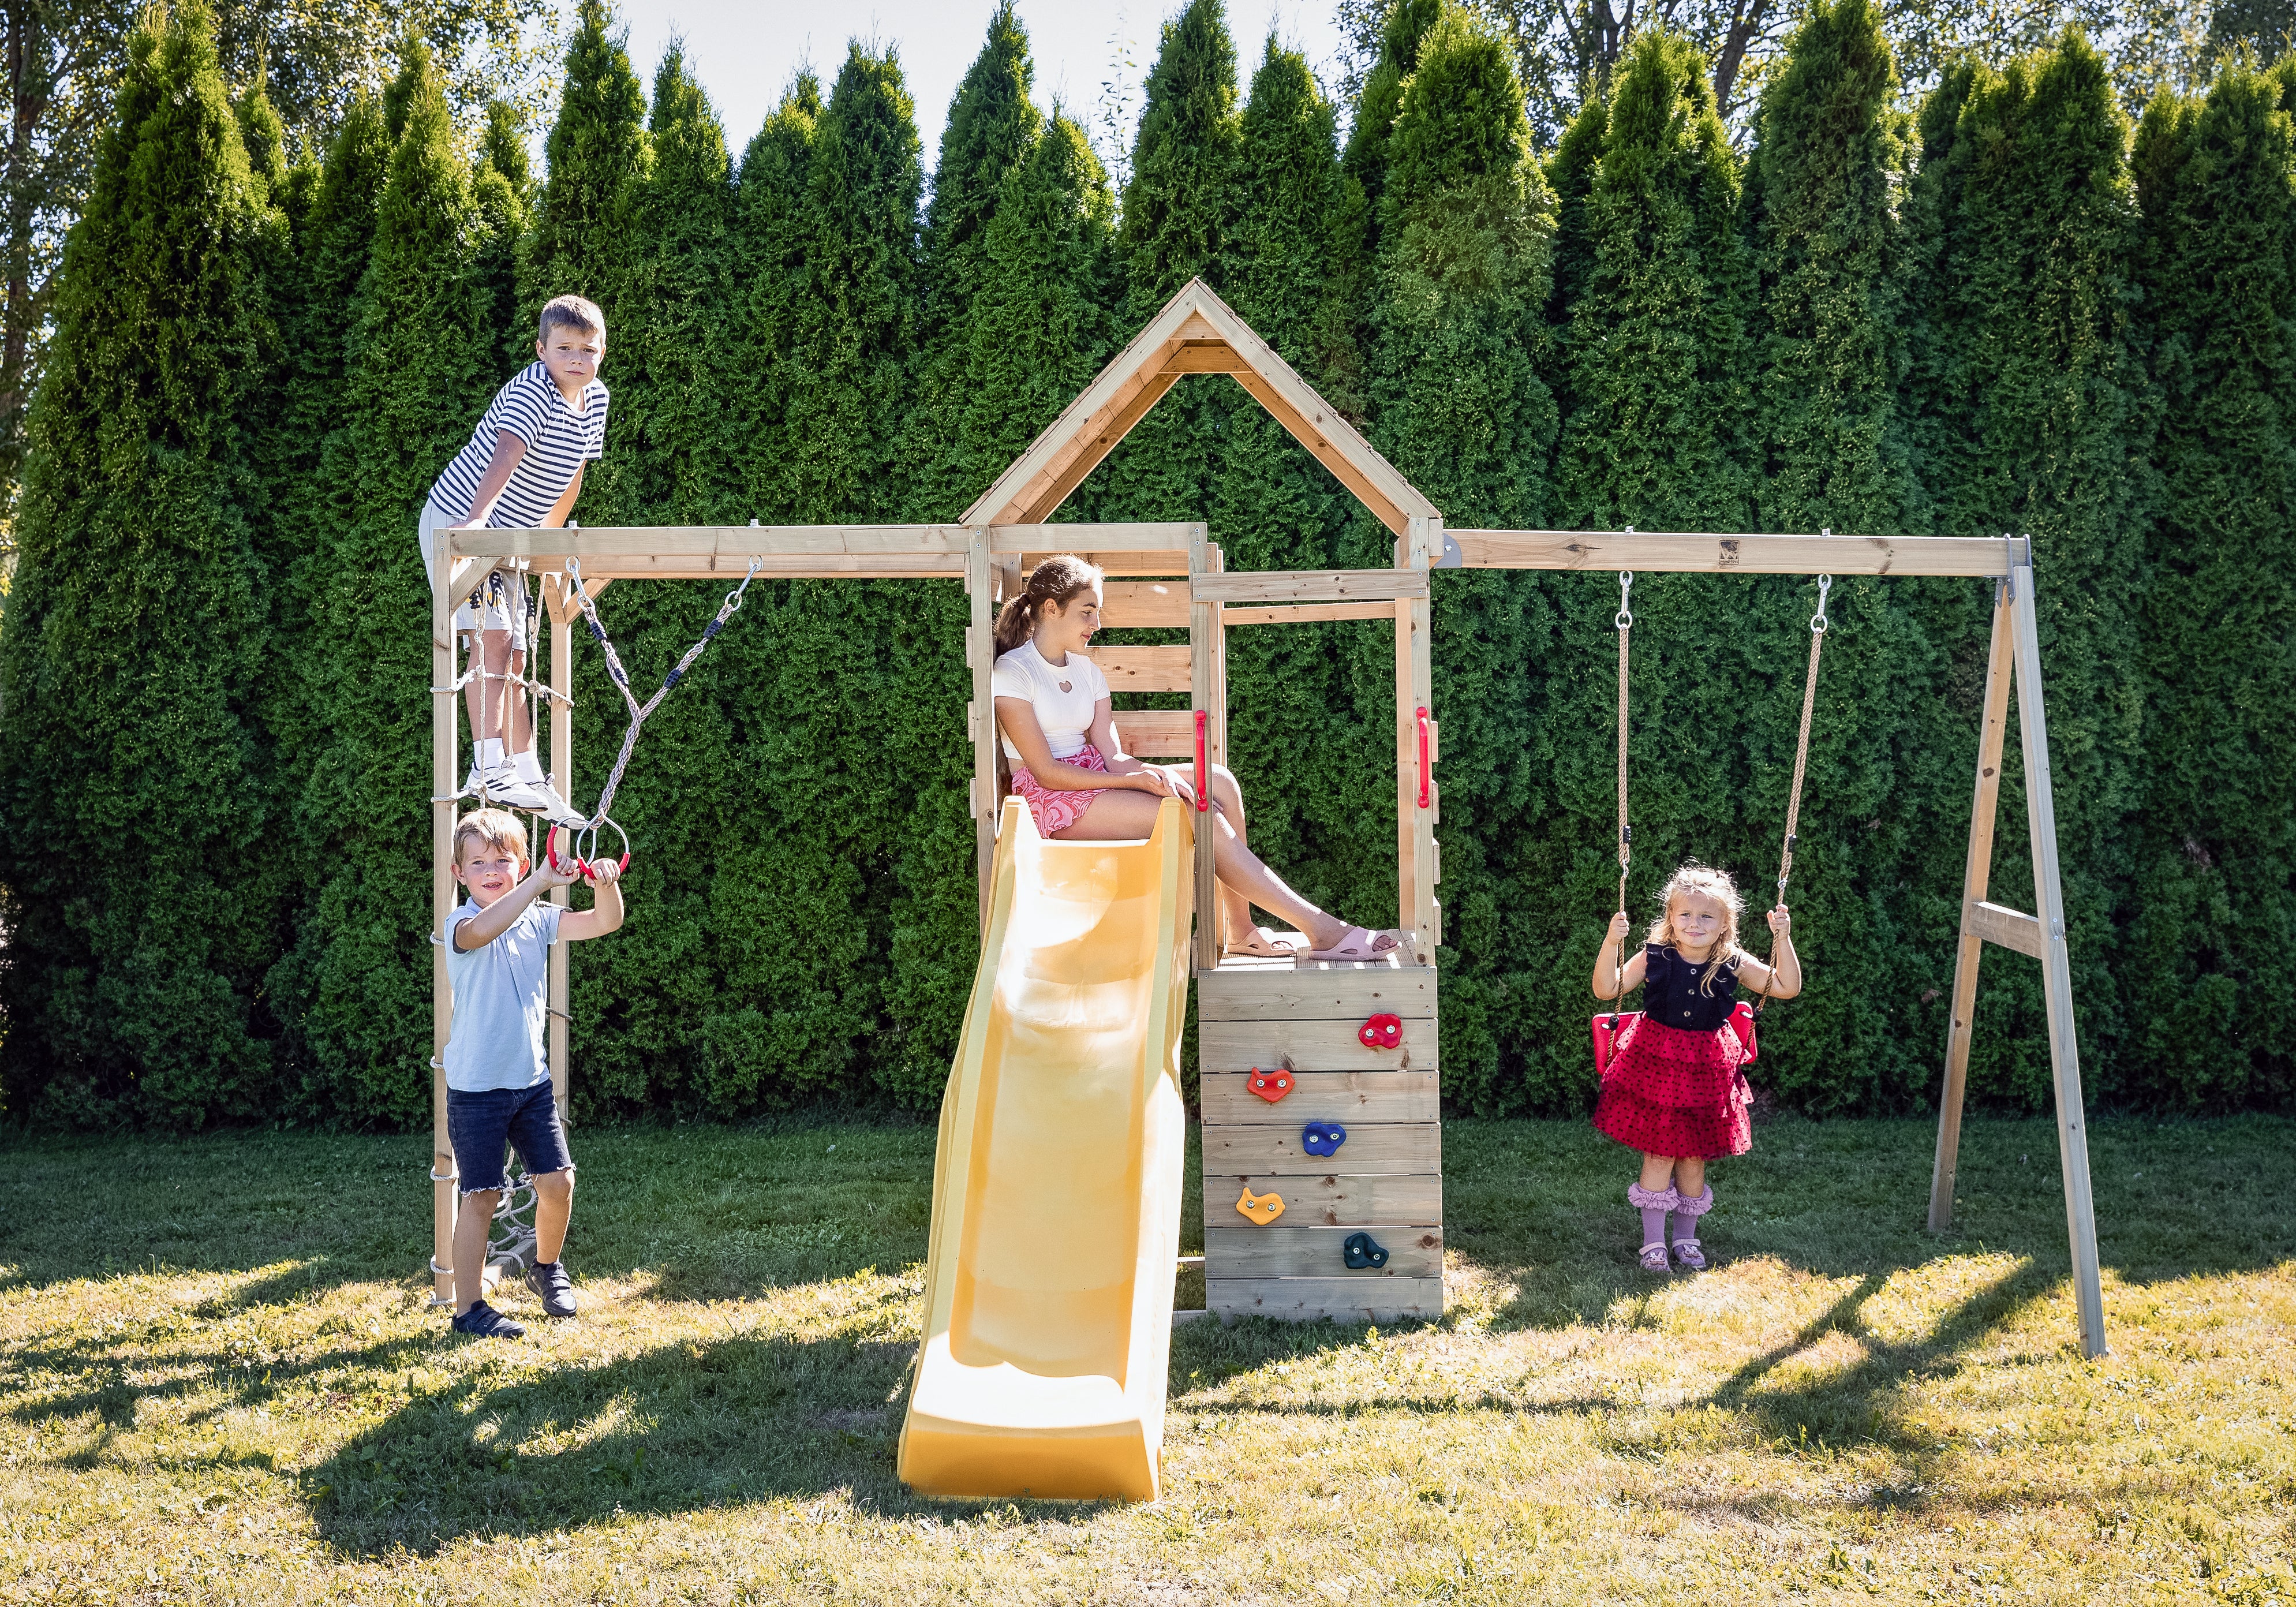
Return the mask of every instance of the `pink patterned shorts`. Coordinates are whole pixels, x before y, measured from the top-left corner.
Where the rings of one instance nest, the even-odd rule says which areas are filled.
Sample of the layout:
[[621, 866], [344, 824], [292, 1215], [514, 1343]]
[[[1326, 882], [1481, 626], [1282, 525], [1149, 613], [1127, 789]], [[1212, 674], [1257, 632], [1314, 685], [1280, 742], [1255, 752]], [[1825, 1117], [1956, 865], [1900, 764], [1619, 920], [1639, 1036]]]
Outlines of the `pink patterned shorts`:
[[[1110, 789], [1054, 791], [1044, 788], [1025, 767], [1015, 765], [1011, 775], [1012, 791], [1027, 801], [1039, 834], [1049, 839], [1077, 823], [1084, 816], [1093, 800]], [[1086, 770], [1106, 772], [1106, 764], [1095, 746], [1088, 742], [1062, 762]]]

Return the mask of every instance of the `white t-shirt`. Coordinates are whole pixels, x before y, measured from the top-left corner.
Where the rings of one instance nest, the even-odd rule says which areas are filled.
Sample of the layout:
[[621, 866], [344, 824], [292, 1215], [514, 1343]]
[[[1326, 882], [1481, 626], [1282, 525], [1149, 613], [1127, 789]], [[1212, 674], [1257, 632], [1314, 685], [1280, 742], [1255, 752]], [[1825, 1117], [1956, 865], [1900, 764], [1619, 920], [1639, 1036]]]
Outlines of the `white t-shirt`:
[[[1030, 702], [1054, 759], [1069, 759], [1087, 745], [1096, 703], [1111, 694], [1103, 675], [1091, 660], [1081, 653], [1070, 652], [1064, 666], [1050, 665], [1030, 640], [996, 659], [992, 672], [992, 697], [1026, 699]], [[1007, 736], [1004, 747], [1008, 758], [1017, 762], [1021, 756]]]

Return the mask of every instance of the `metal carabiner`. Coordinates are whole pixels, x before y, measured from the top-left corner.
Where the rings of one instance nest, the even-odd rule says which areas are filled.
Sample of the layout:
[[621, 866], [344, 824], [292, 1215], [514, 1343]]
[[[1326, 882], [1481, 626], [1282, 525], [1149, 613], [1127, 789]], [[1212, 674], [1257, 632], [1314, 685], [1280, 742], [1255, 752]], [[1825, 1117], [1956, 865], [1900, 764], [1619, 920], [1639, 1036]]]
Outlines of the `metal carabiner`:
[[1614, 623], [1617, 628], [1622, 631], [1629, 629], [1634, 620], [1629, 606], [1631, 586], [1633, 582], [1633, 571], [1621, 570], [1620, 576], [1621, 595], [1620, 607], [1615, 618]]
[[1818, 578], [1820, 594], [1817, 611], [1809, 622], [1809, 627], [1814, 634], [1822, 635], [1829, 628], [1830, 622], [1826, 612], [1827, 598], [1833, 582], [1830, 574], [1821, 574]]

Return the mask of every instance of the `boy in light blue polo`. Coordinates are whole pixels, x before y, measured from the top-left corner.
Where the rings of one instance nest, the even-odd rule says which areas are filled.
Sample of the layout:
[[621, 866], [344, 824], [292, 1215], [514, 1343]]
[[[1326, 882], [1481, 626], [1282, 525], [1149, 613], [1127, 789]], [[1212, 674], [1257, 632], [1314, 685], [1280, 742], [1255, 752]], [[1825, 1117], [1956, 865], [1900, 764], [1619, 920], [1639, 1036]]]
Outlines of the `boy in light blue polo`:
[[548, 902], [541, 896], [586, 873], [529, 864], [524, 828], [505, 810], [480, 809], [463, 817], [455, 831], [453, 875], [471, 897], [448, 919], [446, 962], [454, 1007], [444, 1060], [449, 1137], [460, 1177], [460, 1203], [453, 1244], [456, 1332], [482, 1337], [521, 1338], [526, 1331], [485, 1302], [482, 1282], [491, 1220], [504, 1185], [504, 1145], [514, 1145], [536, 1191], [537, 1262], [526, 1277], [549, 1316], [571, 1317], [577, 1309], [560, 1257], [570, 1216], [574, 1169], [559, 1117], [544, 1046], [548, 950], [553, 941], [596, 938], [618, 930], [625, 914], [614, 862], [587, 866], [586, 877], [595, 890], [594, 908], [578, 913]]

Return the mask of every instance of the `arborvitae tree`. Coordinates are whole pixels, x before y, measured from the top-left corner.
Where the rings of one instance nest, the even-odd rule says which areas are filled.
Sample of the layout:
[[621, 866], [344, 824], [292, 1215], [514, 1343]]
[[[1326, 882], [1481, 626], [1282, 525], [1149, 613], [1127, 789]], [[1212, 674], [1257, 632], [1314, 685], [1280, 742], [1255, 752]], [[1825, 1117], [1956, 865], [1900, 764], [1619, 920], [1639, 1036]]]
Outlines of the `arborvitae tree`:
[[1008, 175], [1037, 143], [1044, 120], [1028, 94], [1033, 72], [1026, 31], [1009, 0], [1002, 0], [989, 20], [987, 40], [957, 90], [943, 134], [923, 236], [918, 401], [908, 420], [906, 454], [913, 466], [911, 517], [926, 521], [955, 518], [980, 488], [966, 490], [972, 473], [964, 425], [972, 398], [961, 381], [970, 358], [972, 304], [992, 265], [987, 257], [988, 234]]
[[1570, 312], [1568, 361], [1575, 410], [1563, 426], [1558, 475], [1562, 510], [1580, 528], [1739, 530], [1749, 527], [1751, 484], [1747, 458], [1749, 264], [1740, 229], [1738, 164], [1715, 107], [1704, 58], [1689, 39], [1660, 28], [1636, 35], [1617, 72], [1598, 173], [1586, 205], [1595, 265]]
[[[1548, 522], [1547, 467], [1557, 423], [1552, 395], [1538, 372], [1546, 349], [1552, 199], [1530, 152], [1522, 92], [1505, 43], [1473, 12], [1450, 4], [1423, 37], [1390, 137], [1373, 318], [1378, 339], [1371, 366], [1374, 444], [1456, 524], [1535, 529]], [[1539, 674], [1552, 636], [1552, 610], [1537, 575], [1493, 571], [1444, 577], [1434, 608], [1434, 709], [1445, 730], [1444, 792], [1474, 830], [1446, 832], [1442, 885], [1447, 944], [1460, 958], [1447, 974], [1443, 1062], [1447, 1095], [1491, 1111], [1512, 1101], [1501, 1082], [1518, 1052], [1524, 988], [1552, 993], [1552, 967], [1531, 972], [1523, 919], [1550, 907], [1542, 892], [1518, 881], [1519, 836], [1538, 810]], [[1392, 726], [1392, 659], [1368, 652], [1350, 662], [1370, 751]], [[1355, 795], [1365, 818], [1393, 821], [1393, 778], [1384, 765], [1365, 765]], [[1389, 533], [1381, 529], [1354, 556], [1368, 565], [1388, 559]]]
[[714, 446], [718, 425], [713, 379], [723, 361], [716, 339], [728, 291], [734, 194], [723, 128], [700, 85], [690, 76], [681, 46], [672, 45], [656, 72], [649, 133], [654, 160], [630, 198], [629, 257], [620, 270], [625, 294], [620, 327], [613, 336], [617, 390], [611, 417], [621, 425], [616, 446], [627, 509], [648, 522], [708, 523], [732, 516], [734, 473]]
[[[894, 668], [906, 652], [939, 652], [951, 668], [937, 697], [946, 711], [934, 739], [955, 746], [965, 696], [961, 652], [915, 622], [931, 612], [924, 583], [760, 582], [716, 647], [736, 747], [732, 778], [714, 804], [742, 830], [720, 835], [709, 918], [725, 947], [724, 988], [700, 1023], [699, 1091], [719, 1110], [756, 1109], [889, 1074], [902, 1058], [883, 1028], [895, 857], [911, 832], [916, 790], [887, 749]], [[898, 442], [914, 336], [921, 166], [910, 102], [896, 59], [851, 48], [825, 110], [802, 83], [745, 155], [740, 193], [743, 272], [750, 281], [751, 350], [763, 356], [763, 438], [735, 445], [741, 455], [779, 453], [779, 464], [762, 465], [755, 515], [770, 522], [868, 521], [898, 517]], [[636, 1065], [629, 1093], [644, 1097], [644, 1064]]]
[[652, 147], [644, 127], [647, 109], [644, 86], [630, 64], [623, 40], [608, 32], [614, 19], [610, 0], [579, 0], [557, 117], [545, 144], [546, 175], [528, 250], [523, 299], [529, 313], [557, 294], [581, 294], [600, 304], [609, 321], [609, 349], [619, 310], [619, 276], [631, 241], [629, 209], [633, 190], [651, 167]]
[[1925, 523], [1897, 407], [1901, 365], [1902, 247], [1892, 206], [1906, 162], [1902, 119], [1891, 106], [1897, 73], [1878, 16], [1866, 0], [1818, 0], [1791, 39], [1784, 71], [1766, 85], [1757, 119], [1758, 140], [1748, 167], [1748, 208], [1760, 284], [1756, 346], [1760, 442], [1767, 461], [1758, 496], [1763, 529], [1904, 534]]
[[807, 292], [806, 217], [813, 151], [823, 108], [816, 79], [802, 72], [747, 146], [737, 178], [733, 264], [719, 347], [726, 356], [719, 380], [719, 412], [727, 427], [718, 435], [720, 453], [736, 478], [734, 516], [786, 521], [796, 504], [795, 471], [786, 447], [784, 389], [795, 377], [789, 363], [799, 309]]
[[[1163, 27], [1160, 53], [1148, 78], [1119, 230], [1119, 248], [1127, 277], [1119, 337], [1128, 340], [1193, 277], [1220, 288], [1222, 237], [1233, 217], [1234, 173], [1240, 142], [1236, 53], [1225, 21], [1222, 0], [1192, 0], [1186, 9]], [[1103, 518], [1168, 521], [1204, 519], [1209, 510], [1221, 433], [1238, 397], [1232, 387], [1186, 381], [1173, 389], [1112, 453], [1081, 501]]]
[[351, 355], [322, 473], [336, 489], [334, 517], [324, 523], [305, 674], [322, 713], [299, 807], [326, 830], [328, 873], [272, 982], [305, 1046], [302, 1101], [358, 1122], [411, 1123], [429, 1109], [430, 663], [429, 632], [407, 624], [429, 617], [430, 591], [415, 540], [416, 517], [436, 477], [464, 442], [499, 379], [492, 358], [495, 331], [472, 272], [483, 226], [435, 63], [420, 43], [408, 45], [404, 134], [393, 152], [352, 320]]
[[260, 993], [280, 895], [258, 700], [277, 667], [266, 628], [271, 578], [258, 560], [245, 509], [260, 490], [244, 469], [240, 414], [249, 388], [268, 383], [263, 311], [251, 261], [274, 250], [281, 220], [264, 205], [217, 66], [209, 12], [189, 1], [150, 15], [130, 33], [114, 119], [99, 149], [87, 206], [65, 247], [46, 374], [30, 421], [31, 457], [18, 521], [19, 557], [0, 653], [0, 778], [11, 922], [0, 974], [9, 1026], [3, 1046], [11, 1108], [63, 1123], [140, 1121], [182, 1127], [270, 1110], [273, 1048]]
[[[1903, 1101], [1932, 1083], [1951, 955], [1915, 893], [1960, 873], [1972, 709], [1957, 703], [1955, 650], [1964, 646], [1972, 588], [1956, 583], [1847, 578], [1834, 586], [1790, 902], [1799, 931], [1823, 959], [1804, 997], [1774, 1021], [1761, 1083], [1808, 1109], [1869, 1108]], [[1927, 528], [1899, 418], [1905, 242], [1893, 212], [1906, 161], [1904, 119], [1890, 105], [1897, 71], [1867, 0], [1834, 0], [1807, 13], [1760, 104], [1745, 200], [1761, 284], [1754, 324], [1763, 529], [1902, 535]], [[1771, 942], [1751, 913], [1773, 902], [1816, 595], [1808, 577], [1756, 577], [1688, 584], [1724, 619], [1722, 631], [1698, 633], [1687, 661], [1709, 653], [1719, 700], [1663, 686], [1642, 714], [1735, 734], [1708, 756], [1730, 776], [1724, 811], [1693, 795], [1684, 828], [1733, 870], [1751, 896], [1744, 941], [1765, 955]], [[1653, 633], [1643, 638], [1668, 681], [1685, 677], [1679, 640]], [[1677, 823], [1645, 814], [1645, 840], [1664, 845]], [[1874, 1009], [1880, 996], [1908, 1000], [1902, 1012]]]
[[[1245, 790], [1251, 840], [1307, 896], [1346, 908], [1393, 897], [1381, 876], [1365, 873], [1392, 857], [1391, 807], [1385, 824], [1363, 812], [1365, 754], [1391, 723], [1390, 700], [1361, 712], [1350, 709], [1347, 662], [1365, 655], [1392, 657], [1390, 627], [1333, 624], [1234, 632], [1229, 637], [1230, 760]], [[1361, 234], [1347, 208], [1351, 186], [1339, 168], [1334, 116], [1302, 56], [1269, 37], [1251, 85], [1235, 176], [1237, 204], [1223, 248], [1226, 297], [1242, 317], [1333, 405], [1360, 416], [1362, 374], [1353, 336]], [[1374, 545], [1384, 542], [1384, 528], [1255, 400], [1235, 394], [1212, 486], [1211, 527], [1232, 569], [1325, 569], [1340, 562], [1348, 530], [1359, 525]]]
[[1423, 41], [1442, 11], [1440, 0], [1394, 0], [1382, 26], [1380, 55], [1364, 86], [1342, 160], [1345, 176], [1359, 187], [1366, 234], [1361, 248], [1375, 259], [1380, 243], [1378, 237], [1392, 127], [1403, 103], [1405, 81], [1417, 68]]
[[[2203, 104], [2162, 94], [2148, 108], [2137, 131], [2133, 164], [2143, 219], [2139, 260], [2159, 396], [2160, 517], [2152, 532], [2141, 617], [2150, 683], [2146, 694], [2144, 829], [2128, 973], [2134, 986], [2128, 1091], [2163, 1104], [2223, 1107], [2285, 1099], [2292, 1059], [2276, 1027], [2296, 1005], [2296, 737], [2270, 695], [2296, 677], [2289, 622], [2296, 618], [2296, 283], [2290, 271], [2296, 245], [2296, 143], [2276, 77], [2237, 60], [2222, 67]], [[2205, 1034], [2179, 1029], [2197, 1018], [2212, 1024]]]
[[1559, 332], [1567, 325], [1570, 313], [1591, 276], [1595, 264], [1595, 246], [1587, 209], [1608, 130], [1608, 103], [1599, 96], [1591, 96], [1570, 120], [1547, 165], [1547, 182], [1555, 197], [1556, 220], [1548, 321]]
[[[2135, 864], [2130, 818], [2141, 802], [2138, 750], [2142, 717], [2141, 660], [2128, 647], [2137, 630], [2149, 500], [2143, 471], [2150, 443], [2131, 332], [2133, 196], [2124, 157], [2128, 134], [2102, 58], [2073, 30], [2050, 50], [1997, 71], [1973, 71], [1950, 144], [1924, 140], [1947, 165], [1950, 201], [1923, 215], [1944, 237], [1931, 252], [1946, 300], [1929, 310], [1922, 369], [1936, 450], [1923, 464], [1940, 535], [2030, 534], [2033, 539], [2060, 850], [2084, 1054], [2092, 1089], [2108, 1095], [2123, 1074], [2121, 992], [2111, 981], [2120, 918]], [[1989, 957], [1969, 1073], [1978, 1096], [2043, 1104], [2050, 1085], [2036, 973], [2014, 961]], [[2030, 863], [2023, 851], [2021, 771], [2013, 741], [2005, 765], [1994, 886], [2004, 903], [2030, 898]]]

